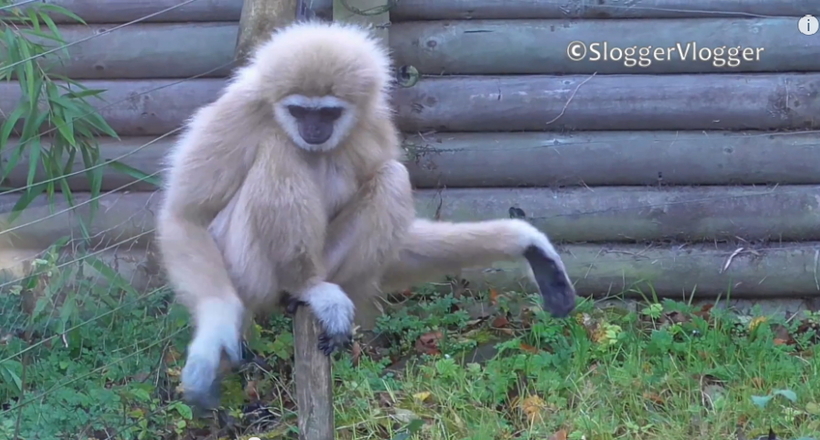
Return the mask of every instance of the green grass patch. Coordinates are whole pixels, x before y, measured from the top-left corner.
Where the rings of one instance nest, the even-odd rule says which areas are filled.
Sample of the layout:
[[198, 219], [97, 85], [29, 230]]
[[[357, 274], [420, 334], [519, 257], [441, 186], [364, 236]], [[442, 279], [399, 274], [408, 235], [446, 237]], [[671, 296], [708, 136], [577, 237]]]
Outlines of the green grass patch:
[[[792, 317], [741, 316], [719, 307], [694, 307], [674, 301], [641, 304], [637, 313], [618, 307], [601, 308], [585, 300], [570, 318], [556, 321], [540, 310], [535, 300], [514, 294], [436, 297], [419, 292], [406, 299], [403, 308], [379, 320], [377, 341], [358, 340], [352, 351], [335, 359], [337, 439], [671, 439], [810, 439], [820, 433], [820, 358], [816, 346], [820, 315], [805, 314]], [[0, 325], [4, 333], [0, 350], [0, 439], [107, 439], [296, 438], [296, 419], [291, 364], [293, 350], [289, 319], [278, 317], [257, 327], [249, 342], [257, 358], [223, 381], [223, 410], [205, 418], [194, 418], [176, 390], [189, 334], [187, 315], [177, 306], [170, 306], [167, 291], [120, 302], [94, 301], [95, 308], [72, 313], [71, 319], [59, 321], [60, 309], [55, 307], [52, 319], [34, 322], [21, 311], [23, 294], [4, 295]]]

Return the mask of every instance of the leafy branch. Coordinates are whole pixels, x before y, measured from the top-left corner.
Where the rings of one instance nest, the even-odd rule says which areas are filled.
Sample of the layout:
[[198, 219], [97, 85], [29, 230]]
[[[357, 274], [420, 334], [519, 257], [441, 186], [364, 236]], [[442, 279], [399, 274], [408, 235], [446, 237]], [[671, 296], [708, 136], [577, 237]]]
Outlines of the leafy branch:
[[[13, 0], [0, 0], [0, 33], [0, 80], [7, 82], [16, 80], [23, 94], [16, 106], [9, 114], [2, 114], [4, 121], [0, 128], [0, 153], [5, 163], [0, 170], [0, 182], [5, 182], [24, 157], [28, 156], [28, 163], [26, 185], [13, 209], [12, 219], [36, 198], [46, 193], [50, 204], [58, 187], [69, 204], [74, 207], [74, 198], [66, 177], [72, 174], [77, 155], [81, 155], [85, 174], [90, 185], [92, 216], [98, 206], [97, 198], [101, 190], [103, 170], [96, 136], [101, 134], [119, 138], [88, 100], [105, 91], [90, 89], [66, 77], [47, 72], [45, 53], [51, 51], [68, 56], [66, 43], [49, 13], [61, 14], [85, 25], [84, 20], [61, 6], [39, 3], [29, 4], [25, 10], [11, 6]], [[46, 178], [35, 182], [39, 166]], [[47, 42], [57, 46], [46, 47]], [[12, 140], [12, 134], [20, 140]], [[62, 48], [56, 52], [53, 47]]]

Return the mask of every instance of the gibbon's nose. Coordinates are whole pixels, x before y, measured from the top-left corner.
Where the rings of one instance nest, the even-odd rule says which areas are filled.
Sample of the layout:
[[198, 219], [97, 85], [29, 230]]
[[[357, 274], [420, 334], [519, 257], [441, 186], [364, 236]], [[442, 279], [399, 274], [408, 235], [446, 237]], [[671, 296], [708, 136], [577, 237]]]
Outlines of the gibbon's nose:
[[316, 145], [326, 142], [332, 135], [332, 124], [306, 124], [299, 127], [300, 135], [307, 144]]

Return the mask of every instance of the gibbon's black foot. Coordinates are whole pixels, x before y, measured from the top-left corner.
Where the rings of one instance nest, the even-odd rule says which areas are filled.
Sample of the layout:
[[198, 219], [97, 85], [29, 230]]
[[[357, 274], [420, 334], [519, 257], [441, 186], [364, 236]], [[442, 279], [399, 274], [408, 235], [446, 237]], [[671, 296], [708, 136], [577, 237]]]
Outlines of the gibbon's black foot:
[[351, 333], [330, 333], [324, 330], [319, 337], [318, 348], [327, 356], [332, 355], [334, 351], [339, 351], [346, 350], [352, 346], [353, 338]]
[[567, 276], [554, 259], [550, 258], [539, 248], [535, 246], [530, 246], [525, 251], [523, 256], [530, 265], [543, 300], [544, 308], [550, 312], [554, 318], [565, 318], [573, 311], [576, 305], [576, 298], [575, 289], [569, 281]]
[[297, 298], [286, 292], [283, 292], [282, 299], [281, 301], [285, 308], [285, 312], [289, 317], [294, 317], [297, 311], [300, 306], [307, 306], [306, 302], [302, 301]]

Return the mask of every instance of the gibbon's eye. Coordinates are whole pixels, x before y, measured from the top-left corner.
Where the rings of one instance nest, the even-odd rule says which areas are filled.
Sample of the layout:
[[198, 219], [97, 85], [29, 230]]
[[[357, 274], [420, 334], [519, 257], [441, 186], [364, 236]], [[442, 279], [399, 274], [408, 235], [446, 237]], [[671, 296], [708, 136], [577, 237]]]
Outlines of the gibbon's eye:
[[330, 122], [334, 121], [340, 117], [343, 111], [342, 107], [321, 107], [319, 111], [320, 118], [325, 121]]
[[287, 107], [287, 108], [290, 114], [295, 118], [300, 119], [304, 117], [308, 112], [308, 111], [305, 107], [293, 105], [291, 105]]

